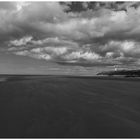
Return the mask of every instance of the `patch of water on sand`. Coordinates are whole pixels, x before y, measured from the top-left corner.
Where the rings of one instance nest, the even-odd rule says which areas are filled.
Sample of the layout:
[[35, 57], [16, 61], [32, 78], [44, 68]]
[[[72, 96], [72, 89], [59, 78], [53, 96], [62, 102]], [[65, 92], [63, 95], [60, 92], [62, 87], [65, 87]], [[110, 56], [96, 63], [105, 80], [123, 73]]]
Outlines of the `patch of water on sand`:
[[3, 77], [4, 78], [0, 78], [0, 82], [4, 82], [7, 81], [7, 78]]

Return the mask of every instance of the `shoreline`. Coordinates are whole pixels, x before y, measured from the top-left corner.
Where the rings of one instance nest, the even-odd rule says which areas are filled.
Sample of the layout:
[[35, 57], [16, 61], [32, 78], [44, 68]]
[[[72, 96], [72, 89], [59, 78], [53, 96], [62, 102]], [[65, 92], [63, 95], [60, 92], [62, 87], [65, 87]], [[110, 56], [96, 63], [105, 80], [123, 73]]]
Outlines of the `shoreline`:
[[117, 80], [124, 81], [131, 81], [129, 82], [134, 81], [140, 81], [140, 77], [132, 77], [116, 76], [98, 76], [94, 75], [96, 76], [84, 75], [77, 75], [79, 76], [73, 75], [15, 75], [11, 74], [13, 75], [9, 74], [0, 74], [0, 82], [16, 81], [17, 79], [17, 81], [28, 80], [32, 80], [37, 79], [44, 80], [50, 78], [48, 79], [53, 78], [64, 78], [73, 79], [71, 78], [76, 79], [86, 79], [84, 80], [88, 79], [95, 80], [93, 79], [98, 80], [115, 80], [119, 81]]

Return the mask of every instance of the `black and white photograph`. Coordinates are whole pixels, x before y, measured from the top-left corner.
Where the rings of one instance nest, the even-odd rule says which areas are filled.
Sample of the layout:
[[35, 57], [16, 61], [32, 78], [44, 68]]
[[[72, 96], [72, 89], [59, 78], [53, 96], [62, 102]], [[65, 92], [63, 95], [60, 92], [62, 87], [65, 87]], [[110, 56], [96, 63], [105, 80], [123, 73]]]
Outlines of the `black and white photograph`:
[[90, 138], [95, 139], [99, 138], [103, 139], [108, 138], [140, 138], [140, 1], [41, 1], [37, 1], [0, 1], [0, 138], [43, 138], [47, 139], [52, 138], [59, 139], [66, 138]]

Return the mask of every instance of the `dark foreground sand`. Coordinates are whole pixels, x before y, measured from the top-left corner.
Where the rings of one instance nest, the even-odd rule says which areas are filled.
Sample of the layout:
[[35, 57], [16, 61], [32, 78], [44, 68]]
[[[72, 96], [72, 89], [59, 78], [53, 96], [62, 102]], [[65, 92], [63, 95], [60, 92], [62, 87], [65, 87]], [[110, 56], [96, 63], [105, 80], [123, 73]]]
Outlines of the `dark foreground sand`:
[[123, 79], [89, 78], [72, 77], [56, 76], [21, 76], [11, 77], [6, 80], [6, 76], [1, 76], [0, 85], [0, 137], [27, 138], [27, 137], [38, 138], [42, 137], [47, 138], [53, 137], [54, 138], [123, 138], [140, 138], [140, 80]]

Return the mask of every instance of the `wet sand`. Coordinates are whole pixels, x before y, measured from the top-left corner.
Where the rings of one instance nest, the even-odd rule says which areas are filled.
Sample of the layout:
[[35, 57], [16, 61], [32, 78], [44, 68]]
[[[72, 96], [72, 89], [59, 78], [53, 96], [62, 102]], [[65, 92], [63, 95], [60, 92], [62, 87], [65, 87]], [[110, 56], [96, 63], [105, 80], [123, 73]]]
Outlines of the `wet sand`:
[[3, 138], [140, 138], [140, 80], [133, 78], [121, 78], [87, 77], [52, 76], [20, 76], [22, 75], [14, 76], [8, 76], [4, 75], [0, 77], [0, 137]]

